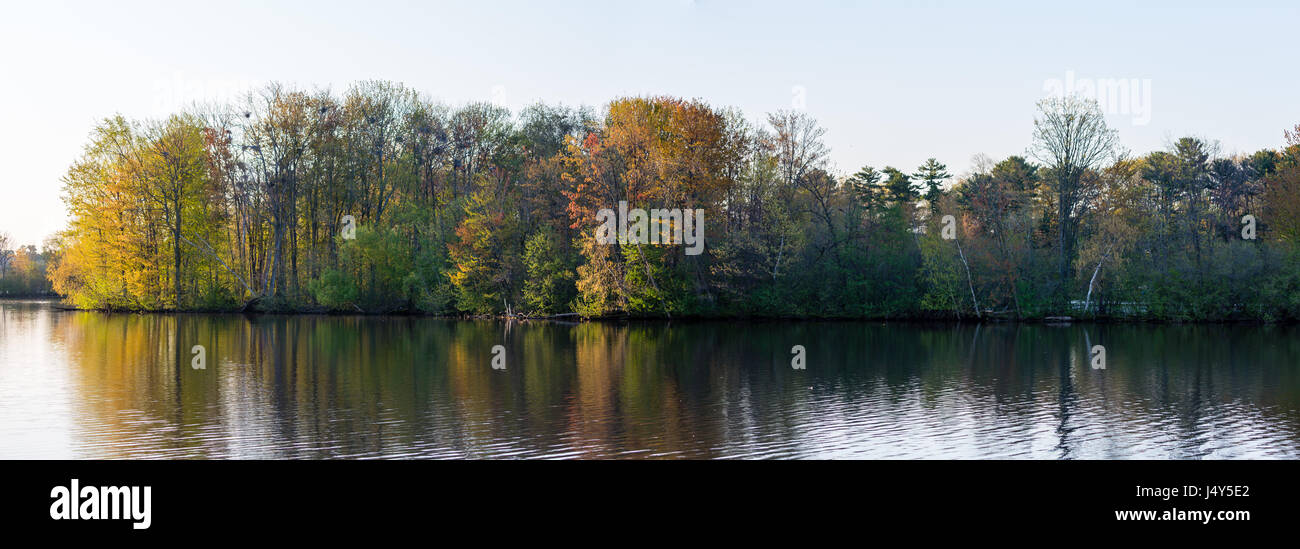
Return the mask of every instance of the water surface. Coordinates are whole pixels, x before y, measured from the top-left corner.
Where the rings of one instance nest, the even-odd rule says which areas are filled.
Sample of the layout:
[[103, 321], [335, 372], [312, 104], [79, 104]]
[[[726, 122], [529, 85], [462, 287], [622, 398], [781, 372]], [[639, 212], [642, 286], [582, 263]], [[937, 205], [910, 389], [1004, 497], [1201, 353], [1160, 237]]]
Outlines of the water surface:
[[[732, 322], [599, 324], [514, 323], [397, 317], [111, 314], [52, 310], [48, 301], [0, 301], [0, 458], [1183, 458], [1300, 458], [1300, 329], [1284, 326], [1071, 325]], [[1106, 347], [1106, 369], [1092, 369], [1087, 352], [1094, 344]], [[806, 348], [806, 370], [791, 368], [792, 346]], [[191, 368], [193, 345], [206, 348], [206, 369]], [[491, 368], [495, 345], [505, 347], [505, 370]]]

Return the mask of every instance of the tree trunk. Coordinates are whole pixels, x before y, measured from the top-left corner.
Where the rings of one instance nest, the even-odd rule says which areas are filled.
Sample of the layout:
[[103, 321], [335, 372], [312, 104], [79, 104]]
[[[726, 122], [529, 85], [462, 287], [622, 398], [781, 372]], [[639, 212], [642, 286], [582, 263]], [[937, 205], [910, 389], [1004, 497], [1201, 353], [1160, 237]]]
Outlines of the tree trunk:
[[1090, 306], [1090, 300], [1095, 281], [1098, 275], [1103, 263], [1108, 257], [1110, 252], [1107, 252], [1099, 261], [1090, 280], [1085, 300], [1085, 305], [1083, 311], [1086, 314]]
[[983, 318], [977, 302], [975, 293], [973, 289], [973, 282], [969, 267], [958, 239], [954, 239], [959, 255], [965, 269], [968, 281], [968, 288], [969, 288], [975, 313], [977, 318]]
[[181, 306], [181, 248], [182, 220], [180, 194], [178, 189], [177, 196], [174, 207], [175, 211], [175, 223], [173, 239], [174, 259], [174, 282], [175, 294], [174, 298], [178, 310]]

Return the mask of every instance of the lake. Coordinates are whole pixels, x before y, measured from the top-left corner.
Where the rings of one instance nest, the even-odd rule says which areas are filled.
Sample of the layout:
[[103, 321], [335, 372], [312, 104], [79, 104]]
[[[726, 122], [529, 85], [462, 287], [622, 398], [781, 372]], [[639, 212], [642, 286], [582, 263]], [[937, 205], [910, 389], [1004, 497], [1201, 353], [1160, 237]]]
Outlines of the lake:
[[[180, 314], [115, 314], [53, 310], [49, 301], [0, 300], [0, 458], [957, 458], [1103, 459], [1300, 458], [1300, 330], [1293, 326], [1094, 324], [1071, 325], [865, 322], [685, 322], [579, 323], [478, 321], [407, 317]], [[1104, 346], [1105, 369], [1093, 368], [1091, 349]], [[795, 345], [803, 347], [803, 370], [791, 367]], [[203, 369], [195, 369], [195, 346], [202, 346]]]

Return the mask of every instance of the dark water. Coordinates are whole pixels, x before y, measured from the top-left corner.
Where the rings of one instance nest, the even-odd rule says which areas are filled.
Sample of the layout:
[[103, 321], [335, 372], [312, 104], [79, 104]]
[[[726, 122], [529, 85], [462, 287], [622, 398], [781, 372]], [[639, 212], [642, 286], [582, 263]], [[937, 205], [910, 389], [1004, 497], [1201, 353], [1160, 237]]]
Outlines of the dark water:
[[[1300, 458], [1300, 331], [1291, 326], [926, 325], [898, 323], [651, 323], [626, 325], [481, 322], [372, 317], [107, 314], [51, 311], [47, 302], [0, 301], [0, 458], [259, 458], [498, 457], [593, 458]], [[1106, 348], [1106, 370], [1092, 369], [1087, 350], [1099, 344]], [[790, 348], [806, 347], [806, 370], [792, 369]], [[193, 345], [206, 348], [206, 370], [191, 368]], [[492, 369], [494, 345], [505, 347], [505, 370]]]

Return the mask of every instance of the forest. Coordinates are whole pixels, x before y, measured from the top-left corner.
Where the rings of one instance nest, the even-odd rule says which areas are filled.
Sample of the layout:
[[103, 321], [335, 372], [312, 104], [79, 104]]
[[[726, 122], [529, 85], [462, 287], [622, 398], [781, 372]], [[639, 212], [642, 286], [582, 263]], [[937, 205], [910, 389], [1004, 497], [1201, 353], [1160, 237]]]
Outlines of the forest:
[[46, 250], [38, 251], [34, 245], [16, 245], [9, 234], [0, 232], [0, 297], [42, 297], [54, 295], [51, 285], [46, 273], [51, 246], [46, 242]]
[[[196, 107], [161, 120], [104, 119], [62, 181], [70, 225], [37, 251], [19, 250], [31, 265], [37, 254], [50, 287], [77, 308], [140, 311], [263, 311], [479, 315], [683, 318], [1041, 319], [1059, 316], [1167, 321], [1300, 320], [1300, 126], [1279, 125], [1279, 148], [1229, 155], [1207, 137], [1182, 137], [1163, 150], [1137, 155], [1125, 150], [1096, 102], [1076, 97], [1044, 98], [1026, 127], [1027, 151], [1000, 160], [977, 155], [968, 174], [954, 175], [936, 158], [916, 167], [866, 166], [844, 175], [831, 168], [824, 127], [804, 111], [778, 111], [754, 120], [735, 109], [674, 97], [619, 97], [602, 109], [536, 104], [516, 113], [487, 102], [449, 107], [395, 82], [359, 82], [341, 94], [269, 84], [236, 104]], [[702, 209], [704, 248], [694, 256], [678, 244], [605, 243], [596, 237], [598, 211], [617, 207], [622, 200], [636, 208]], [[16, 256], [11, 250], [0, 261], [0, 285]]]

